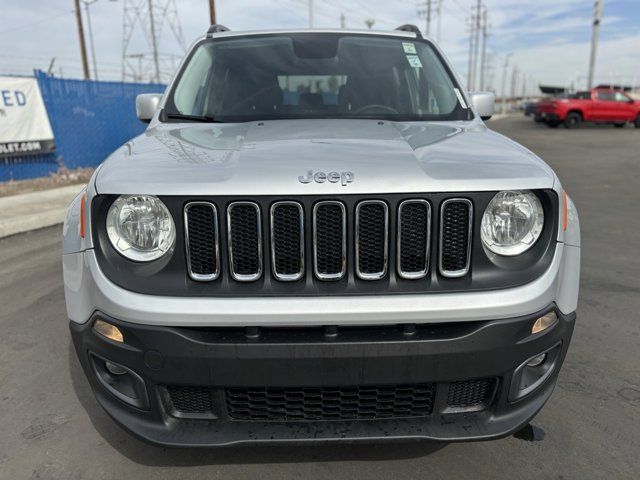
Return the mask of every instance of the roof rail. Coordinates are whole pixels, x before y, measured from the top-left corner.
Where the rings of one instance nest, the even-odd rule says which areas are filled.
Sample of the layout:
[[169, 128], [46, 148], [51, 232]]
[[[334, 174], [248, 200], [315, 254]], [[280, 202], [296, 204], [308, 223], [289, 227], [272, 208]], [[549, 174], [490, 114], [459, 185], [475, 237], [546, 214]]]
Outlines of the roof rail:
[[411, 32], [415, 33], [418, 38], [422, 38], [422, 35], [418, 27], [412, 24], [405, 24], [396, 28], [395, 30], [400, 31]]
[[208, 30], [206, 35], [210, 36], [216, 33], [225, 32], [225, 31], [229, 31], [231, 30], [227, 27], [223, 25], [219, 24], [212, 24]]

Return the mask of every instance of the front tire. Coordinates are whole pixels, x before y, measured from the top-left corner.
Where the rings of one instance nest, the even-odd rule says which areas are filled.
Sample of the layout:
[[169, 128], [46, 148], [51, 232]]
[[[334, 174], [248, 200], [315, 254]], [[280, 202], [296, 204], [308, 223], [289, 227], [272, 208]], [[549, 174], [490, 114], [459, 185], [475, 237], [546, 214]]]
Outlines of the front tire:
[[564, 126], [569, 129], [573, 128], [577, 128], [581, 126], [583, 121], [582, 117], [579, 113], [575, 112], [570, 112], [567, 116], [564, 122]]

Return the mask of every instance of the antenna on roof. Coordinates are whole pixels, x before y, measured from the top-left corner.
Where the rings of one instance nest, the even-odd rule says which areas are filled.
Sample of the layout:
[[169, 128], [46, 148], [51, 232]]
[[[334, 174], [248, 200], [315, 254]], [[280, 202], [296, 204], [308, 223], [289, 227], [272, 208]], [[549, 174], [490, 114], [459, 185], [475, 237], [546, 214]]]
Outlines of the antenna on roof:
[[400, 31], [411, 32], [415, 33], [418, 38], [422, 38], [422, 35], [418, 27], [412, 24], [405, 24], [396, 28], [395, 30]]
[[227, 27], [223, 25], [219, 24], [212, 24], [208, 30], [206, 35], [210, 36], [216, 33], [225, 32], [225, 31], [229, 31], [231, 30]]

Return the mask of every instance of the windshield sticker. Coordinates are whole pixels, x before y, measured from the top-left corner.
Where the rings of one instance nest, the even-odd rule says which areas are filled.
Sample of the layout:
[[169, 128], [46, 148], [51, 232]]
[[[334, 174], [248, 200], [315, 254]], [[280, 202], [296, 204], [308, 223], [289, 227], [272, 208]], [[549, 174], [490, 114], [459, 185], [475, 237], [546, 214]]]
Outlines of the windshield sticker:
[[416, 51], [415, 44], [411, 43], [403, 42], [402, 45], [405, 53], [408, 54], [414, 54], [418, 53]]
[[414, 55], [407, 55], [407, 59], [410, 65], [415, 68], [422, 68], [423, 66], [418, 56]]
[[454, 87], [454, 91], [461, 105], [464, 109], [467, 109], [468, 107], [459, 89], [455, 88]]

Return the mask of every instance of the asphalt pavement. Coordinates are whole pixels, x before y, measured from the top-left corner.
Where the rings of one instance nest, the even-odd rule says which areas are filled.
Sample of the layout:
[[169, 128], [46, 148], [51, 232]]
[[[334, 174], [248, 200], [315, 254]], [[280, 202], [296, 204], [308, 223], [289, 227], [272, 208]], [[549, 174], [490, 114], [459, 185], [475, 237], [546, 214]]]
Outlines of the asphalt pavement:
[[545, 479], [640, 478], [640, 238], [640, 128], [587, 127], [579, 130], [551, 129], [519, 116], [489, 122], [489, 126], [526, 145], [554, 167], [580, 210], [583, 244], [582, 281], [577, 323], [572, 344], [553, 397], [533, 422], [541, 441], [529, 441], [512, 437], [492, 442], [456, 444], [409, 443], [299, 446], [254, 446], [207, 450], [162, 449], [144, 444], [125, 433], [108, 418], [93, 398], [71, 346], [64, 304], [60, 255], [60, 225], [0, 240], [0, 479], [187, 479], [364, 478], [368, 480], [397, 478], [450, 479], [540, 478]]

